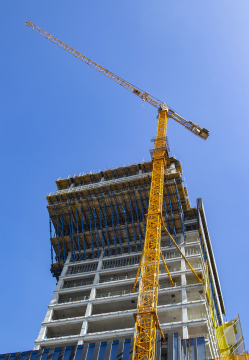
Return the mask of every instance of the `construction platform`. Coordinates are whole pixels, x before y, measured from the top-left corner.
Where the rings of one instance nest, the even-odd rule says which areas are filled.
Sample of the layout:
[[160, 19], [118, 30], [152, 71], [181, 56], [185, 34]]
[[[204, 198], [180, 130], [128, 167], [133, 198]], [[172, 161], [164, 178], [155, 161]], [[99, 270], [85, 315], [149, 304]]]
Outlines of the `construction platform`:
[[[146, 216], [148, 208], [152, 168], [152, 161], [115, 169], [105, 170], [95, 174], [78, 175], [64, 179], [56, 180], [58, 191], [47, 196], [49, 213], [54, 232], [51, 225], [51, 243], [56, 255], [56, 262], [52, 266], [52, 271], [57, 278], [70, 251], [72, 258], [87, 259], [88, 248], [92, 250], [91, 258], [99, 257], [102, 248], [106, 257], [107, 255], [124, 253], [126, 247], [128, 252], [133, 251], [130, 243], [134, 240], [134, 250], [142, 250], [146, 227]], [[163, 215], [166, 219], [168, 229], [177, 242], [177, 233], [184, 233], [184, 219], [196, 217], [196, 209], [190, 207], [187, 190], [183, 185], [181, 163], [174, 158], [168, 158], [168, 173], [165, 178]]]

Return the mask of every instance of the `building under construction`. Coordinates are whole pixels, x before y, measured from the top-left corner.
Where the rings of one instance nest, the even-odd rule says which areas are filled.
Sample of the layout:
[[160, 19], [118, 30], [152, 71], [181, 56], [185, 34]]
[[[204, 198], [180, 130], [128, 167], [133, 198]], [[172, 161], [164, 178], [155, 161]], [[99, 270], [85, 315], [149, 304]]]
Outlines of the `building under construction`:
[[[109, 170], [93, 174], [81, 175], [70, 178], [57, 180], [57, 191], [48, 195], [48, 209], [51, 221], [51, 255], [55, 251], [56, 255], [51, 270], [58, 282], [40, 333], [36, 341], [35, 349], [57, 347], [64, 345], [72, 345], [95, 342], [131, 338], [134, 332], [134, 321], [133, 314], [137, 308], [138, 286], [136, 292], [132, 292], [133, 286], [142, 252], [145, 235], [151, 179], [152, 162], [145, 163]], [[196, 272], [203, 278], [210, 277], [207, 284], [200, 283], [172, 243], [166, 233], [162, 232], [161, 250], [174, 282], [173, 287], [162, 261], [160, 268], [160, 273], [158, 301], [158, 313], [163, 332], [167, 334], [176, 332], [181, 339], [204, 337], [206, 351], [209, 357], [217, 356], [219, 352], [214, 328], [219, 325], [225, 310], [217, 272], [207, 226], [202, 200], [198, 199], [196, 208], [191, 208], [188, 197], [187, 189], [183, 186], [181, 164], [174, 158], [168, 158], [168, 174], [165, 179], [163, 206], [168, 229]]]
[[[65, 359], [96, 360], [131, 359], [135, 323], [133, 315], [137, 307], [138, 287], [132, 291], [142, 252], [145, 237], [152, 168], [152, 161], [88, 174], [81, 174], [56, 181], [57, 191], [47, 196], [50, 225], [51, 256], [52, 260], [51, 272], [57, 280], [57, 284], [33, 351], [1, 356], [7, 360], [11, 357], [17, 360], [19, 355], [25, 360]], [[168, 230], [195, 272], [203, 281], [199, 281], [164, 230], [162, 231], [161, 250], [173, 282], [166, 271], [162, 259], [160, 266], [158, 301], [158, 314], [163, 332], [166, 336], [167, 342], [162, 342], [159, 333], [157, 338], [156, 359], [213, 359], [220, 356], [220, 348], [240, 354], [244, 352], [244, 343], [239, 318], [227, 324], [228, 331], [235, 328], [232, 341], [227, 339], [224, 333], [222, 316], [225, 312], [224, 304], [205, 214], [202, 199], [197, 199], [197, 206], [191, 208], [186, 187], [183, 185], [181, 163], [173, 157], [168, 157], [163, 192], [163, 216], [166, 220]]]
[[245, 352], [244, 342], [239, 317], [223, 324], [223, 316], [225, 312], [224, 304], [207, 225], [202, 199], [197, 199], [197, 206], [192, 208], [189, 202], [187, 190], [183, 183], [181, 163], [173, 157], [169, 157], [166, 134], [167, 119], [171, 118], [202, 139], [206, 140], [210, 132], [177, 114], [164, 103], [107, 70], [27, 20], [26, 25], [153, 106], [158, 109], [158, 124], [157, 133], [151, 153], [153, 161], [87, 174], [81, 174], [56, 181], [57, 191], [47, 196], [50, 220], [51, 272], [58, 281], [33, 351], [1, 355], [3, 360], [120, 360], [191, 360], [202, 360], [244, 354], [240, 359], [249, 359]]

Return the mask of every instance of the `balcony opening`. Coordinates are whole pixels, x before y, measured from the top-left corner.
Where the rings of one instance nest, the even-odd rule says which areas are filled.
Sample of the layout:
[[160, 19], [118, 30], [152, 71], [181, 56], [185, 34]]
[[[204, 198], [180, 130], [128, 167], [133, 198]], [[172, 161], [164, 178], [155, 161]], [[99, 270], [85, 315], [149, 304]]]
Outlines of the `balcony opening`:
[[83, 306], [71, 307], [64, 309], [56, 309], [53, 311], [52, 320], [56, 320], [63, 319], [71, 318], [85, 316], [86, 309], [86, 305]]
[[46, 337], [47, 339], [61, 337], [66, 336], [79, 335], [82, 327], [82, 322], [79, 323], [56, 326], [52, 326], [47, 328], [47, 332]]
[[137, 299], [127, 299], [129, 300], [124, 300], [120, 301], [114, 300], [113, 301], [109, 300], [105, 303], [94, 304], [92, 310], [92, 315], [100, 314], [104, 314], [112, 312], [123, 311], [132, 310], [136, 310], [137, 306]]
[[88, 300], [90, 295], [90, 289], [88, 290], [83, 291], [78, 291], [62, 294], [59, 295], [58, 305], [59, 304], [71, 302], [79, 301]]

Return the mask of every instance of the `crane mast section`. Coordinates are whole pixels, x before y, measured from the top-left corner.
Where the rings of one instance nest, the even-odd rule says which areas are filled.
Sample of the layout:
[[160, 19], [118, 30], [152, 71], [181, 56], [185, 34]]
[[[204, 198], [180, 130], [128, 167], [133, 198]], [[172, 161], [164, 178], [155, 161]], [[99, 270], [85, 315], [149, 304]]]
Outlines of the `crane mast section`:
[[182, 125], [191, 132], [205, 140], [209, 135], [209, 131], [203, 128], [184, 118], [167, 107], [167, 105], [163, 102], [140, 89], [118, 76], [96, 63], [74, 49], [64, 43], [47, 32], [31, 22], [27, 20], [26, 25], [27, 26], [49, 40], [55, 44], [79, 59], [85, 63], [98, 71], [109, 78], [139, 97], [144, 101], [148, 102], [159, 110], [164, 109], [168, 111], [168, 117], [170, 117]]
[[144, 252], [141, 268], [141, 274], [137, 312], [135, 315], [136, 319], [133, 353], [133, 360], [151, 360], [155, 358], [155, 349], [156, 331], [158, 327], [157, 307], [159, 274], [160, 251], [161, 233], [161, 226], [163, 199], [163, 192], [164, 178], [166, 159], [166, 143], [167, 109], [159, 111], [157, 135], [155, 145], [155, 149], [153, 155], [153, 167], [150, 194], [149, 207], [147, 217], [146, 234], [143, 252]]

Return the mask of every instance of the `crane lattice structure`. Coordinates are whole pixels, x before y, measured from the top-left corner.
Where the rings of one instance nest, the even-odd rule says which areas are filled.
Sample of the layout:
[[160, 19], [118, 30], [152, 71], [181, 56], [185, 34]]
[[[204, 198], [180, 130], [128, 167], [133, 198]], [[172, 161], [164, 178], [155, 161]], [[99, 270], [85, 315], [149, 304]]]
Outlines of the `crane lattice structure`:
[[[192, 268], [169, 233], [165, 225], [162, 217], [163, 195], [164, 177], [167, 172], [166, 164], [167, 160], [166, 132], [167, 128], [167, 119], [172, 118], [196, 135], [206, 140], [209, 135], [209, 131], [190, 121], [185, 119], [171, 109], [163, 102], [152, 96], [109, 71], [67, 45], [31, 22], [27, 20], [26, 25], [30, 28], [46, 38], [111, 79], [131, 92], [158, 109], [158, 122], [157, 133], [152, 157], [153, 165], [149, 204], [146, 227], [146, 233], [143, 252], [134, 287], [136, 287], [136, 282], [141, 269], [141, 273], [137, 311], [134, 315], [136, 324], [135, 328], [133, 354], [133, 360], [154, 360], [155, 356], [155, 348], [156, 330], [159, 329], [163, 338], [165, 338], [160, 326], [157, 311], [158, 290], [159, 276], [159, 265], [161, 253], [160, 247], [161, 239], [161, 230], [162, 226], [177, 248], [199, 281], [202, 281]], [[169, 275], [171, 281], [173, 281], [168, 271], [166, 263], [164, 262], [165, 268]]]

